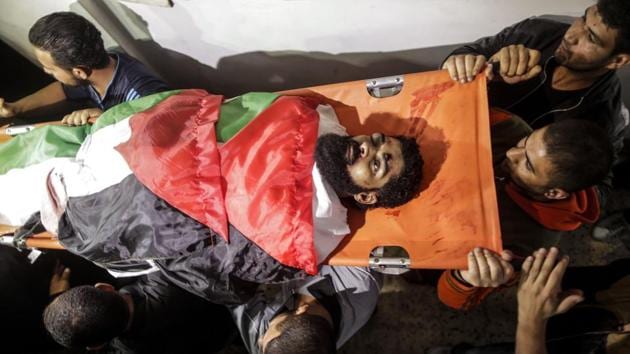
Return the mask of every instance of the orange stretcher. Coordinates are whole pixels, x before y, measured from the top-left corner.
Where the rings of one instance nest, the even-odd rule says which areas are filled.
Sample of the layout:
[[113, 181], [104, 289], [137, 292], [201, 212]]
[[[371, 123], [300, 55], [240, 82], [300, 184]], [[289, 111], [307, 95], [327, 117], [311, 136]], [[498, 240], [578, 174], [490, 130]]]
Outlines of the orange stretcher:
[[[471, 84], [459, 84], [451, 80], [446, 71], [435, 71], [360, 81], [342, 83], [288, 91], [292, 94], [323, 96], [334, 108], [341, 122], [351, 135], [367, 134], [379, 131], [391, 135], [416, 136], [425, 162], [421, 195], [404, 206], [394, 209], [377, 209], [365, 212], [349, 209], [349, 223], [353, 231], [327, 262], [332, 265], [371, 266], [371, 267], [459, 269], [467, 268], [467, 254], [473, 247], [482, 247], [499, 252], [502, 248], [491, 154], [486, 78], [482, 74]], [[395, 246], [403, 248], [410, 257], [390, 257], [374, 256], [373, 250], [381, 246]]]
[[[349, 222], [352, 232], [327, 261], [332, 265], [369, 266], [383, 269], [434, 268], [438, 269], [467, 268], [467, 252], [477, 246], [499, 252], [502, 248], [491, 155], [489, 119], [485, 77], [481, 75], [471, 84], [459, 84], [451, 80], [446, 71], [437, 71], [327, 85], [283, 92], [287, 94], [317, 95], [333, 106], [341, 122], [351, 135], [367, 134], [379, 131], [391, 135], [417, 136], [425, 163], [423, 170], [424, 177], [420, 195], [408, 204], [395, 209], [378, 209], [365, 212], [349, 209]], [[382, 246], [396, 246], [405, 250], [409, 257], [383, 257]], [[61, 248], [57, 241], [48, 237], [49, 245], [43, 248]], [[33, 241], [41, 245], [46, 235], [39, 235]]]

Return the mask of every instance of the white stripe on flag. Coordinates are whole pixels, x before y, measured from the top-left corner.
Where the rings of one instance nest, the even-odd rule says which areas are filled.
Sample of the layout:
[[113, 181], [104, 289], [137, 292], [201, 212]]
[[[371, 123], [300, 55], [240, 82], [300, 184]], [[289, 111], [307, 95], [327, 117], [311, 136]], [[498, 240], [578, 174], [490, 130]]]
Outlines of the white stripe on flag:
[[51, 178], [58, 178], [66, 190], [62, 193], [70, 197], [83, 196], [99, 192], [106, 188], [119, 183], [132, 172], [123, 157], [114, 148], [129, 139], [131, 135], [131, 130], [128, 117], [120, 122], [110, 125], [99, 130], [85, 139], [75, 158], [74, 166], [66, 165], [61, 168], [56, 168], [51, 174]]
[[55, 167], [73, 163], [71, 158], [54, 158], [23, 168], [10, 170], [5, 174], [0, 176], [0, 224], [19, 226], [23, 225], [31, 215], [39, 211], [41, 203], [47, 196], [46, 180], [49, 173]]

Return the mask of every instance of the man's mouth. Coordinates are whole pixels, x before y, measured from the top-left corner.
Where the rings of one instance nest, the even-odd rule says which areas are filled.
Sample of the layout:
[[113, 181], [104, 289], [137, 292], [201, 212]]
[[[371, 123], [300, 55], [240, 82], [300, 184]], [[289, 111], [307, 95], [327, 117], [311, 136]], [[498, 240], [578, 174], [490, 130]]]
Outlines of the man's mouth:
[[359, 156], [360, 152], [360, 148], [359, 144], [355, 141], [354, 140], [350, 140], [348, 144], [347, 150], [346, 153], [346, 160], [348, 165], [352, 165], [355, 163]]
[[559, 53], [564, 55], [567, 56], [569, 52], [568, 47], [564, 39], [563, 39], [561, 43], [558, 47], [556, 51], [556, 55]]

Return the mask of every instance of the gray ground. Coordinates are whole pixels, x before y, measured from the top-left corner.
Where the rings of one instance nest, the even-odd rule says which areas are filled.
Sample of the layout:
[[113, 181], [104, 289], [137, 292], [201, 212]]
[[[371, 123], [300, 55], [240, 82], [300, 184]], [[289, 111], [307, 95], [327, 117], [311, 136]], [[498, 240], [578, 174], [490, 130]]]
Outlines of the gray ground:
[[[376, 313], [364, 328], [355, 335], [340, 351], [345, 354], [372, 353], [422, 354], [431, 347], [453, 345], [463, 342], [474, 344], [482, 344], [506, 341], [513, 341], [516, 324], [516, 288], [511, 288], [492, 295], [480, 306], [468, 312], [464, 312], [452, 310], [441, 304], [437, 298], [435, 287], [420, 283], [411, 283], [398, 276], [386, 276], [384, 285]], [[617, 239], [607, 243], [594, 241], [589, 237], [587, 229], [583, 228], [564, 237], [560, 246], [561, 250], [570, 256], [572, 266], [596, 265], [604, 265], [616, 259], [630, 257], [630, 252]], [[229, 347], [223, 354], [241, 354], [243, 350], [236, 347]]]

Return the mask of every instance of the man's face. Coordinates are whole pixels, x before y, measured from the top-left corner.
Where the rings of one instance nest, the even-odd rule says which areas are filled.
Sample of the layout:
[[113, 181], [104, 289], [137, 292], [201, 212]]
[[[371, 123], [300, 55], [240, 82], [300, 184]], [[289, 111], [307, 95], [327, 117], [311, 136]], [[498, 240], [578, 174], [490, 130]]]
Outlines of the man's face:
[[401, 148], [401, 144], [399, 140], [395, 138], [386, 136], [380, 133], [376, 133], [369, 136], [366, 135], [356, 136], [351, 139], [358, 144], [350, 144], [346, 152], [349, 163], [347, 167], [349, 173], [355, 184], [362, 188], [370, 190], [379, 189], [389, 182], [390, 179], [399, 175], [404, 167], [404, 161]]
[[580, 18], [576, 19], [566, 33], [560, 45], [555, 52], [555, 57], [560, 64], [576, 71], [585, 71], [602, 68], [609, 64], [613, 52], [618, 31], [610, 28], [603, 23], [602, 18], [599, 14], [596, 5], [586, 8], [584, 15]]
[[71, 70], [67, 70], [58, 66], [55, 62], [50, 53], [40, 49], [34, 46], [34, 51], [37, 59], [43, 67], [44, 72], [54, 77], [58, 81], [66, 85], [73, 86], [78, 86], [86, 83], [82, 80], [81, 80], [74, 75]]
[[504, 171], [509, 174], [514, 183], [532, 195], [537, 196], [541, 196], [549, 190], [550, 179], [553, 166], [548, 155], [544, 141], [544, 136], [547, 126], [533, 132], [528, 136], [520, 140], [516, 146], [512, 148], [506, 153], [506, 157], [501, 166]]

